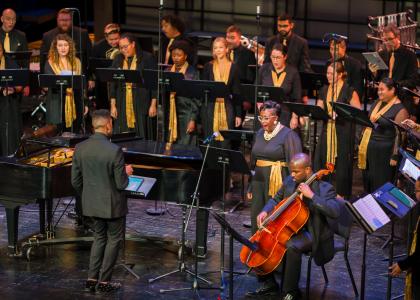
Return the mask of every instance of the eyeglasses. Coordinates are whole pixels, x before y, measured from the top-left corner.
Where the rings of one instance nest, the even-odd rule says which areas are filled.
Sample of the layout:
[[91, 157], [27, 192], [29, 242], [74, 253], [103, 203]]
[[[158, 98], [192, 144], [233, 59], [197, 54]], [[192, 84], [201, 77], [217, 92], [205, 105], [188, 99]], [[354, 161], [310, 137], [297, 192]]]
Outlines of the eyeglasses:
[[120, 46], [119, 47], [120, 50], [125, 50], [132, 44], [128, 44]]
[[258, 120], [259, 122], [268, 121], [272, 118], [276, 118], [278, 116], [258, 116]]
[[271, 56], [269, 57], [273, 60], [279, 60], [284, 59], [284, 56]]

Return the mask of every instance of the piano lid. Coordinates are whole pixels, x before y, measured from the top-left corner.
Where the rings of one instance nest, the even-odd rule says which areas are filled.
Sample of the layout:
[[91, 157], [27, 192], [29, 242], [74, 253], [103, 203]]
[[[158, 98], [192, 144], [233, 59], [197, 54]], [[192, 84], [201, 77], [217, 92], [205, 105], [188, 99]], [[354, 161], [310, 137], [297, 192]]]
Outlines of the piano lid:
[[179, 160], [185, 160], [202, 161], [202, 153], [198, 147], [189, 145], [173, 144], [166, 143], [147, 140], [138, 140], [136, 141], [128, 141], [116, 144], [121, 146], [124, 152], [128, 154], [139, 155], [145, 155], [159, 158], [163, 158]]

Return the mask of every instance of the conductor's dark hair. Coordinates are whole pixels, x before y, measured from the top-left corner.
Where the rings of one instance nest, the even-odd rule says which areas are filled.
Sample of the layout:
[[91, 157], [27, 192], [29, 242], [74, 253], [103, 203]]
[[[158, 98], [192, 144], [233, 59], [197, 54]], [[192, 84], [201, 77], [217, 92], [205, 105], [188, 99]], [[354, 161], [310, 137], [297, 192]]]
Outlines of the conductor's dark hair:
[[170, 24], [171, 24], [171, 26], [175, 28], [182, 34], [183, 34], [185, 30], [185, 26], [184, 22], [177, 16], [175, 15], [167, 15], [162, 18], [162, 21], [164, 21]]
[[[272, 52], [274, 50], [280, 51], [283, 55], [284, 56], [288, 55], [287, 54], [287, 50], [288, 52], [287, 46], [282, 45], [284, 44], [279, 43], [275, 43], [272, 48], [271, 51]], [[271, 56], [271, 53], [270, 54]]]
[[384, 77], [380, 82], [384, 84], [389, 90], [393, 88], [395, 89], [394, 95], [397, 95], [399, 91], [399, 86], [397, 82], [391, 78], [387, 77]]
[[275, 113], [279, 118], [281, 114], [281, 108], [280, 104], [274, 101], [270, 100], [264, 102], [260, 110], [260, 112], [265, 111], [263, 110], [274, 109], [275, 111]]
[[278, 16], [277, 20], [280, 21], [289, 21], [289, 23], [293, 23], [293, 20], [291, 16], [287, 14], [283, 14], [279, 16]]

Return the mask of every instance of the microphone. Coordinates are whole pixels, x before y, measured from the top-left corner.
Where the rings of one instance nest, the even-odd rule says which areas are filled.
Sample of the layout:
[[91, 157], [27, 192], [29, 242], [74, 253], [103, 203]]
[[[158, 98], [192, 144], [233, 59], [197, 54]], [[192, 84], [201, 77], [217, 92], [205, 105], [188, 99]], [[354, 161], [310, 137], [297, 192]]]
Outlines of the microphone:
[[348, 39], [348, 37], [346, 36], [334, 33], [326, 33], [323, 38], [323, 42], [329, 42], [330, 40], [334, 40], [338, 41], [339, 40], [343, 40], [347, 41]]
[[205, 139], [203, 142], [203, 144], [206, 144], [204, 145], [211, 143], [214, 139], [215, 138], [219, 136], [221, 134], [218, 132], [214, 132], [214, 133], [206, 138]]

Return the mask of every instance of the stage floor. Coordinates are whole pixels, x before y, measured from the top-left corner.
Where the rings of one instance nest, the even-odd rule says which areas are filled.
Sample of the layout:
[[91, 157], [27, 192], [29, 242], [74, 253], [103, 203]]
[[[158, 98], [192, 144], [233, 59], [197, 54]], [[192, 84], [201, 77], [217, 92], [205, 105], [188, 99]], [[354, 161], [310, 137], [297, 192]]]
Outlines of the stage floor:
[[[148, 279], [177, 268], [176, 247], [166, 247], [179, 238], [181, 233], [181, 208], [173, 205], [167, 205], [168, 212], [163, 216], [148, 216], [144, 210], [154, 204], [150, 201], [130, 200], [127, 221], [127, 233], [150, 238], [139, 242], [126, 241], [125, 262], [135, 264], [134, 271], [140, 275], [140, 280], [136, 279], [121, 267], [115, 269], [113, 279], [123, 284], [122, 289], [109, 295], [113, 299], [192, 299], [198, 296], [191, 291], [187, 291], [164, 294], [160, 294], [160, 289], [191, 287], [191, 277], [177, 274], [149, 284]], [[100, 298], [100, 296], [90, 294], [83, 291], [84, 284], [87, 274], [90, 244], [58, 245], [34, 249], [32, 259], [29, 263], [25, 258], [11, 258], [6, 255], [7, 235], [4, 209], [0, 208], [0, 299], [75, 299]], [[313, 264], [310, 299], [355, 299], [353, 291], [341, 252], [326, 266], [329, 282], [325, 286], [320, 267]], [[366, 299], [386, 299], [387, 277], [378, 275], [387, 271], [387, 262], [383, 260], [386, 256], [388, 250], [381, 250], [382, 240], [376, 237], [368, 237]], [[199, 272], [204, 274], [218, 287], [220, 283], [220, 272], [204, 273], [219, 270], [220, 236], [220, 228], [214, 219], [210, 216], [207, 258], [199, 260]], [[349, 260], [359, 288], [360, 278], [362, 251], [362, 231], [355, 225], [351, 233]], [[19, 229], [20, 237], [28, 236], [39, 229], [37, 209], [36, 205], [29, 205], [21, 208]], [[252, 273], [247, 275], [236, 275], [234, 282], [234, 299], [246, 299], [246, 291], [257, 288], [256, 278]], [[242, 226], [243, 221], [249, 220], [249, 206], [227, 215], [227, 220], [245, 236], [250, 236], [250, 230]], [[64, 215], [57, 227], [57, 237], [78, 236], [84, 234], [77, 230], [73, 220]], [[241, 263], [239, 259], [240, 244], [234, 243], [234, 271], [246, 272], [246, 268]], [[220, 290], [199, 290], [200, 299], [218, 299]], [[393, 297], [403, 292], [404, 281], [396, 278], [393, 282]], [[302, 261], [302, 274], [300, 284], [301, 292], [305, 292], [307, 257]], [[187, 231], [187, 240], [194, 241], [195, 225], [194, 218]], [[240, 193], [233, 193], [227, 203], [229, 209], [238, 198]], [[395, 254], [403, 253], [405, 246], [404, 241], [396, 244]], [[61, 203], [57, 207], [56, 221], [66, 206]], [[194, 260], [192, 256], [187, 256], [187, 266], [192, 268]], [[390, 228], [384, 228], [383, 233], [387, 233]], [[228, 255], [224, 264], [228, 266]], [[229, 242], [226, 238], [226, 250]]]

